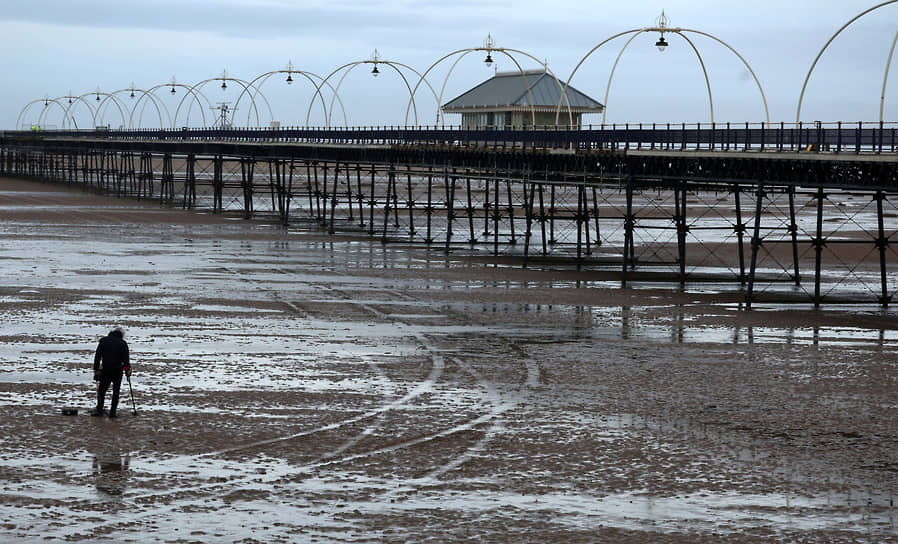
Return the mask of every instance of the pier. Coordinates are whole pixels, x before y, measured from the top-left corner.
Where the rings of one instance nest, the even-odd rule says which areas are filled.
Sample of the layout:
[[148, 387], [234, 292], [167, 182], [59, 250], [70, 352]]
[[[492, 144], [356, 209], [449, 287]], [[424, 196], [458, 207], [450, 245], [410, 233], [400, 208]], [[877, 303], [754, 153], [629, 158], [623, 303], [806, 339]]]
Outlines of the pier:
[[163, 205], [276, 220], [284, 224], [313, 223], [330, 234], [354, 233], [387, 242], [422, 243], [447, 252], [465, 249], [513, 259], [525, 266], [542, 261], [560, 262], [619, 280], [623, 286], [640, 281], [731, 283], [744, 291], [746, 306], [763, 299], [807, 301], [813, 303], [866, 302], [888, 307], [898, 286], [896, 263], [898, 140], [895, 126], [839, 123], [824, 125], [665, 125], [529, 130], [383, 127], [379, 128], [217, 129], [6, 132], [0, 138], [0, 173], [72, 184], [109, 195], [157, 200]]

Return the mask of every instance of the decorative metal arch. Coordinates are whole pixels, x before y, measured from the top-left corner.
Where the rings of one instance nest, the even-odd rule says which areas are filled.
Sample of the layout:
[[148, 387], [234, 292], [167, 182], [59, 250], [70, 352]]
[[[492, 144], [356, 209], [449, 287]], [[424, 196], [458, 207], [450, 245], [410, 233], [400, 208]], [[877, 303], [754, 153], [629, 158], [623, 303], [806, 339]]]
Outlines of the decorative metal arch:
[[72, 95], [70, 90], [70, 94], [62, 97], [68, 100], [69, 105], [66, 110], [65, 117], [66, 115], [66, 120], [70, 119], [77, 130], [77, 124], [75, 121], [74, 115], [69, 114], [72, 108], [76, 106], [78, 102], [83, 103], [91, 114], [91, 122], [95, 124], [96, 112], [92, 104], [83, 97], [88, 95], [87, 94], [79, 96]]
[[[361, 64], [374, 64], [373, 73], [377, 75], [377, 65], [382, 64], [390, 67], [398, 74], [407, 88], [414, 114], [415, 126], [418, 126], [417, 107], [412, 89], [404, 73], [398, 68], [404, 68], [416, 74], [419, 78], [425, 82], [436, 100], [439, 108], [439, 100], [433, 88], [427, 80], [423, 78], [422, 74], [413, 68], [400, 62], [387, 60], [380, 57], [376, 49], [370, 59], [363, 60], [347, 63], [333, 70], [324, 80], [322, 84], [341, 71], [343, 72], [335, 88], [331, 87], [334, 93], [331, 102], [329, 110], [327, 113], [329, 124], [331, 119], [335, 100], [340, 100], [342, 105], [342, 101], [339, 96], [338, 92], [344, 80], [349, 73]], [[311, 103], [307, 115], [306, 123], [308, 124], [311, 107]], [[405, 123], [408, 124], [408, 109], [406, 115]], [[345, 108], [344, 110], [344, 123], [345, 121]]]
[[[66, 107], [61, 105], [58, 101], [62, 98], [69, 98], [67, 97], [59, 97], [51, 99], [47, 97], [32, 100], [25, 105], [17, 117], [16, 124], [15, 126], [17, 130], [21, 128], [21, 124], [24, 117], [35, 103], [45, 102], [45, 109], [51, 101], [64, 109], [63, 127], [66, 119], [65, 116]], [[45, 110], [42, 110], [38, 117], [38, 126], [40, 125], [46, 112]], [[93, 111], [89, 103], [86, 103], [89, 110]]]
[[[147, 90], [148, 94], [161, 101], [156, 94], [157, 90], [163, 87], [170, 88], [174, 91], [177, 88], [183, 88], [194, 98], [189, 109], [187, 111], [187, 118], [185, 122], [189, 124], [189, 116], [194, 103], [196, 104], [201, 113], [203, 120], [203, 126], [206, 126], [206, 118], [204, 108], [200, 98], [206, 99], [206, 104], [211, 110], [212, 106], [211, 103], [205, 95], [200, 92], [193, 90], [190, 86], [182, 84], [176, 82], [174, 76], [170, 82], [156, 85]], [[166, 110], [170, 117], [170, 126], [172, 129], [176, 128], [177, 117], [171, 117], [166, 105]], [[138, 98], [138, 105], [144, 97]], [[173, 92], [170, 94], [177, 94]]]
[[72, 97], [74, 100], [70, 102], [66, 110], [65, 117], [68, 118], [70, 110], [80, 102], [86, 104], [92, 116], [91, 123], [92, 121], [92, 129], [97, 126], [97, 115], [99, 112], [99, 104], [96, 110], [91, 107], [90, 104], [84, 97], [94, 95], [106, 94], [99, 91], [92, 91], [81, 95]]
[[[804, 81], [799, 98], [796, 115], [796, 122], [800, 122], [801, 109], [804, 96], [808, 82], [815, 67], [825, 51], [838, 35], [854, 22], [869, 13], [884, 6], [898, 2], [898, 0], [889, 0], [863, 11], [847, 22], [833, 34], [821, 49], [813, 61]], [[886, 64], [884, 72], [880, 104], [879, 122], [883, 123], [883, 114], [886, 86], [891, 63], [896, 44], [898, 41], [898, 31], [894, 37]]]
[[[661, 32], [662, 42], [664, 33], [672, 33], [678, 35], [687, 41], [696, 55], [702, 69], [708, 93], [711, 123], [714, 122], [713, 100], [708, 73], [703, 59], [698, 49], [685, 33], [691, 33], [708, 37], [724, 46], [737, 56], [752, 76], [759, 90], [764, 105], [766, 122], [770, 123], [769, 111], [765, 93], [762, 86], [753, 69], [740, 53], [730, 45], [721, 39], [709, 33], [693, 29], [674, 27], [667, 27], [666, 18], [663, 12], [656, 26], [638, 29], [634, 29], [618, 33], [604, 40], [592, 48], [580, 61], [576, 66], [565, 84], [565, 89], [568, 88], [574, 76], [586, 60], [603, 45], [621, 36], [633, 34], [622, 47], [616, 59], [608, 80], [604, 100], [603, 125], [607, 114], [607, 107], [611, 84], [615, 70], [623, 53], [632, 41], [640, 34], [650, 32]], [[558, 115], [559, 102], [556, 113], [556, 123]]]
[[43, 99], [44, 103], [44, 108], [41, 112], [38, 118], [38, 127], [44, 126], [49, 106], [51, 103], [57, 106], [63, 110], [63, 123], [65, 123], [65, 113], [66, 107], [61, 103], [60, 103], [58, 98], [50, 99], [48, 96]]
[[[192, 86], [189, 91], [190, 93], [198, 92], [207, 84], [212, 81], [222, 81], [224, 86], [228, 80], [239, 83], [246, 93], [249, 87], [249, 83], [238, 78], [228, 77], [224, 71], [221, 76], [206, 79]], [[257, 126], [261, 126], [261, 118], [259, 115], [258, 108], [253, 94], [250, 94], [251, 106], [256, 115]], [[273, 113], [271, 109], [270, 104], [264, 94], [257, 91], [258, 96], [262, 97], [269, 111], [269, 118], [273, 118]], [[186, 96], [180, 101], [174, 117], [176, 121]], [[235, 110], [236, 112], [236, 103]]]
[[[547, 72], [555, 78], [561, 91], [560, 100], [564, 100], [568, 105], [568, 109], [570, 124], [573, 125], [573, 118], [566, 92], [567, 86], [562, 86], [558, 79], [546, 64], [527, 52], [510, 48], [496, 47], [492, 41], [492, 37], [488, 35], [487, 39], [483, 45], [478, 47], [457, 50], [445, 55], [432, 64], [423, 74], [411, 93], [414, 97], [422, 81], [426, 81], [426, 77], [434, 68], [445, 60], [456, 55], [460, 55], [453, 63], [443, 82], [438, 99], [437, 116], [437, 124], [441, 125], [441, 109], [444, 91], [449, 78], [457, 65], [465, 56], [476, 51], [486, 51], [489, 58], [493, 50], [502, 53], [514, 63], [525, 82], [530, 103], [531, 124], [535, 126], [535, 106], [531, 87], [523, 69], [517, 60], [511, 53], [525, 56], [535, 61], [543, 66]], [[408, 121], [408, 115], [411, 104], [410, 100], [406, 113], [406, 124]]]
[[[98, 112], [103, 110], [103, 108], [107, 101], [111, 99], [117, 101], [116, 95], [125, 92], [130, 92], [130, 97], [134, 99], [134, 93], [138, 92], [142, 94], [141, 99], [148, 94], [147, 91], [136, 88], [133, 84], [130, 87], [111, 92], [107, 97], [102, 100], [98, 106]], [[156, 96], [149, 95], [150, 96], [150, 100], [156, 108], [159, 119], [160, 127], [165, 125], [164, 124], [161, 111], [158, 104], [155, 102], [159, 100]], [[128, 123], [128, 128], [134, 128], [133, 121], [134, 113], [139, 103], [139, 101], [129, 110]], [[166, 113], [170, 123], [171, 122], [170, 115], [166, 107]]]
[[107, 101], [111, 100], [118, 110], [122, 119], [122, 126], [126, 126], [129, 122], [125, 115], [124, 111], [127, 109], [113, 93], [106, 93], [98, 90], [87, 94], [94, 94], [98, 97], [103, 96], [104, 98], [98, 101], [95, 120], [95, 127], [97, 124], [97, 119], [101, 125], [104, 120], [104, 113]]
[[[297, 70], [292, 67], [292, 63], [288, 63], [287, 69], [281, 70], [276, 70], [264, 73], [258, 76], [249, 82], [249, 86], [255, 89], [255, 93], [249, 96], [252, 102], [256, 94], [260, 93], [262, 86], [266, 83], [269, 78], [275, 74], [287, 73], [289, 82], [292, 82], [292, 74], [297, 74], [302, 76], [308, 80], [315, 88], [315, 92], [312, 99], [309, 104], [309, 113], [307, 113], [306, 124], [308, 126], [309, 114], [317, 96], [321, 104], [326, 121], [329, 119], [327, 107], [323, 94], [320, 91], [321, 84], [316, 84], [312, 77], [317, 78], [323, 82], [323, 78], [315, 73], [302, 70]], [[235, 109], [244, 95], [249, 93], [245, 90], [239, 95], [235, 105]], [[250, 113], [247, 113], [247, 126], [250, 122]], [[345, 112], [344, 108], [344, 124], [346, 123]], [[342, 108], [342, 99], [340, 102]], [[330, 89], [335, 92], [333, 88]]]

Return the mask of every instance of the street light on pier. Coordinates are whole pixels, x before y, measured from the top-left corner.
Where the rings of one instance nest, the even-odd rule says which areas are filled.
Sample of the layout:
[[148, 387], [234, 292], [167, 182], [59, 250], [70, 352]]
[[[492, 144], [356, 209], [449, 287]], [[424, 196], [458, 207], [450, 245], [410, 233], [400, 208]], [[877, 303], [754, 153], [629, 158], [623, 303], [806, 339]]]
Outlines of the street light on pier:
[[660, 52], [664, 52], [667, 46], [670, 45], [666, 41], [664, 37], [664, 33], [669, 24], [669, 20], [666, 16], [663, 10], [661, 14], [656, 20], [656, 26], [660, 33], [660, 39], [654, 44]]
[[483, 44], [483, 47], [487, 50], [487, 55], [484, 61], [485, 64], [488, 68], [492, 66], [494, 62], [491, 56], [491, 52], [495, 45], [490, 33], [486, 39]]
[[176, 94], [176, 88], [175, 90], [176, 80], [174, 75], [173, 75], [170, 82], [171, 86], [171, 88], [170, 92], [172, 95]]
[[135, 94], [134, 93], [135, 89], [135, 85], [133, 81], [131, 82], [130, 93], [130, 98], [133, 99], [135, 98]]
[[221, 77], [222, 81], [221, 88], [224, 92], [227, 88], [227, 83], [226, 85], [227, 75], [226, 70], [223, 70]]
[[380, 73], [377, 67], [377, 64], [381, 59], [379, 55], [379, 52], [375, 49], [370, 60], [373, 64], [373, 67], [371, 73], [373, 77], [377, 77]]
[[287, 65], [286, 70], [288, 74], [286, 81], [287, 84], [292, 84], [293, 82], [292, 74], [293, 70], [292, 60], [288, 60], [288, 64]]

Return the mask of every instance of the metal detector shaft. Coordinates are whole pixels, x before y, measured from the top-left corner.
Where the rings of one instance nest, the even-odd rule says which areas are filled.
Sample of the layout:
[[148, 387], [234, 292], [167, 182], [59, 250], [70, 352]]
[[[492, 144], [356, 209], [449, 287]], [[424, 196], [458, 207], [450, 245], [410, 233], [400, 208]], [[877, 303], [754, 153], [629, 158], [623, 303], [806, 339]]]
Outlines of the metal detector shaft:
[[136, 405], [134, 400], [133, 391], [131, 384], [130, 376], [126, 376], [129, 387], [129, 390], [132, 403], [133, 411], [133, 415], [137, 415]]

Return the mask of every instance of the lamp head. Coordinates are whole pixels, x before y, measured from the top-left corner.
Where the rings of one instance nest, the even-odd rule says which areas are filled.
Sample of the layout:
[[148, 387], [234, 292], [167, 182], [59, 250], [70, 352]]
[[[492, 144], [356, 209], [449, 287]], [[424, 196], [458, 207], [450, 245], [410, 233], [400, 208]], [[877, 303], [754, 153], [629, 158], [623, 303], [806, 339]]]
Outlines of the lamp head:
[[377, 77], [379, 74], [380, 73], [377, 67], [377, 64], [374, 64], [371, 74], [375, 77]]
[[664, 52], [668, 45], [669, 45], [662, 34], [659, 39], [655, 44], [655, 45], [658, 49], [660, 52]]

